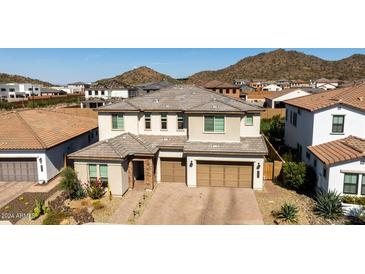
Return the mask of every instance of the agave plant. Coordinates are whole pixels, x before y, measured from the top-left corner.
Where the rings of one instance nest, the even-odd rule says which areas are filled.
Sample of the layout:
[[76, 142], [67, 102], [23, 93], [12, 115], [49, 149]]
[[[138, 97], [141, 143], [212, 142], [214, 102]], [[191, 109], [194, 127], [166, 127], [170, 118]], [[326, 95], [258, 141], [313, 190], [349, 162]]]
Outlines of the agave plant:
[[315, 210], [316, 214], [323, 217], [327, 219], [336, 219], [343, 214], [341, 199], [341, 196], [335, 191], [329, 191], [326, 193], [322, 191], [319, 191], [316, 196], [316, 201]]
[[288, 203], [284, 203], [281, 207], [280, 211], [277, 212], [275, 217], [285, 222], [292, 223], [297, 223], [298, 212], [298, 208], [293, 204]]

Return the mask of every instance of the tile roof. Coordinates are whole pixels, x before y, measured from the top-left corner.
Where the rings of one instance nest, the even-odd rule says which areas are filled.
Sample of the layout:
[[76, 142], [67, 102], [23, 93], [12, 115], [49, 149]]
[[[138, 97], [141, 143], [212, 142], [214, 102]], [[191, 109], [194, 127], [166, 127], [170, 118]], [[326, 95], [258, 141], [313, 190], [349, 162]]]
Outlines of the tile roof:
[[365, 156], [365, 139], [360, 138], [355, 136], [350, 136], [345, 138], [325, 143], [319, 145], [307, 147], [311, 152], [326, 165], [344, 161], [357, 159]]
[[284, 103], [306, 109], [310, 111], [318, 110], [326, 107], [333, 106], [340, 104], [350, 106], [361, 110], [365, 110], [365, 84], [361, 84], [356, 86], [345, 88], [331, 90], [322, 92], [308, 96], [287, 100]]
[[204, 88], [239, 88], [239, 86], [233, 84], [222, 82], [217, 80], [213, 80], [208, 82], [203, 85]]
[[182, 152], [197, 153], [218, 153], [242, 155], [263, 155], [267, 154], [267, 148], [264, 139], [261, 137], [249, 137], [241, 138], [241, 142], [202, 142], [188, 141], [186, 136], [171, 136], [149, 135], [136, 135], [129, 133], [125, 133], [118, 136], [107, 140], [101, 141], [88, 147], [82, 149], [69, 155], [70, 159], [121, 159], [133, 155], [153, 155], [161, 148], [178, 148], [184, 151]]
[[0, 115], [0, 150], [43, 149], [47, 149], [68, 140], [87, 132], [98, 127], [97, 119], [90, 118], [74, 115], [56, 112], [51, 110], [40, 109], [34, 110], [11, 111]]
[[269, 91], [241, 91], [241, 94], [245, 94], [246, 95], [248, 99], [264, 99], [275, 94], [277, 92]]
[[[174, 86], [162, 89], [153, 93], [124, 100], [121, 102], [98, 108], [98, 112], [121, 111], [188, 111], [192, 108], [194, 111], [207, 112], [207, 107], [212, 106], [207, 103], [212, 103], [219, 101], [220, 106], [219, 111], [229, 111], [240, 112], [251, 111], [255, 112], [262, 111], [262, 109], [246, 102], [236, 99], [199, 87], [191, 85], [174, 85]], [[223, 108], [222, 105], [226, 105], [226, 108]]]

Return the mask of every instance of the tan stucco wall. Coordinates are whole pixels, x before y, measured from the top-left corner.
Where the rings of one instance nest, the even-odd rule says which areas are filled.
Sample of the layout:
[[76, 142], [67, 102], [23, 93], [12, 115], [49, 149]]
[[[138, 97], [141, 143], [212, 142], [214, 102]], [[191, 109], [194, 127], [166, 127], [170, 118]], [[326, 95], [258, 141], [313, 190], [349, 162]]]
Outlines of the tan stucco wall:
[[188, 139], [192, 141], [204, 141], [225, 142], [229, 141], [234, 142], [240, 142], [240, 121], [241, 119], [239, 115], [225, 115], [225, 133], [208, 133], [204, 132], [204, 115], [189, 115], [188, 120]]
[[149, 130], [145, 130], [145, 118], [144, 113], [140, 113], [139, 128], [139, 133], [141, 134], [154, 135], [186, 135], [186, 116], [184, 120], [185, 126], [184, 124], [184, 129], [181, 130], [177, 129], [177, 113], [173, 112], [167, 112], [167, 130], [161, 130], [161, 113], [153, 113], [152, 111], [151, 116], [151, 129]]
[[241, 124], [240, 129], [240, 136], [243, 137], [256, 137], [260, 136], [260, 123], [261, 119], [260, 118], [260, 114], [257, 114], [253, 115], [253, 126], [246, 126], [246, 120], [245, 122], [246, 116], [243, 116], [240, 123]]
[[[126, 165], [124, 163], [110, 162], [93, 162], [74, 162], [74, 168], [77, 174], [80, 181], [84, 183], [89, 180], [88, 175], [88, 164], [108, 164], [108, 180], [110, 188], [112, 195], [119, 196], [123, 195], [128, 189], [128, 182]], [[99, 167], [97, 167], [97, 175], [99, 178]]]
[[103, 140], [115, 137], [126, 132], [129, 132], [134, 134], [138, 134], [138, 114], [136, 113], [123, 113], [124, 117], [124, 130], [113, 130], [112, 127], [112, 114], [110, 113], [99, 113], [98, 117], [99, 127], [99, 140]]

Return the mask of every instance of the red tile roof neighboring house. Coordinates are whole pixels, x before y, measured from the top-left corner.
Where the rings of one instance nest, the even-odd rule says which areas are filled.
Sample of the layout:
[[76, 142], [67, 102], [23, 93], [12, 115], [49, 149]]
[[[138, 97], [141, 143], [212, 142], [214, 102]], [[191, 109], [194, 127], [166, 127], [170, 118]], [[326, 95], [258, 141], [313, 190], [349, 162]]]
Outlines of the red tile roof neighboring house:
[[233, 84], [222, 82], [217, 80], [213, 80], [208, 82], [203, 85], [204, 88], [238, 88], [240, 87]]
[[97, 119], [90, 118], [74, 115], [56, 112], [51, 110], [39, 109], [30, 110], [12, 111], [0, 115], [0, 150], [24, 150], [47, 149], [73, 138], [78, 136], [98, 127]]
[[319, 145], [307, 147], [314, 155], [326, 165], [345, 161], [358, 159], [365, 156], [365, 139], [360, 138], [355, 136], [350, 136], [345, 138], [325, 143]]
[[350, 106], [361, 110], [365, 110], [365, 84], [361, 84], [356, 86], [345, 88], [337, 89], [316, 94], [297, 98], [284, 101], [286, 104], [295, 106], [312, 111], [318, 110], [326, 107], [338, 105], [340, 104]]

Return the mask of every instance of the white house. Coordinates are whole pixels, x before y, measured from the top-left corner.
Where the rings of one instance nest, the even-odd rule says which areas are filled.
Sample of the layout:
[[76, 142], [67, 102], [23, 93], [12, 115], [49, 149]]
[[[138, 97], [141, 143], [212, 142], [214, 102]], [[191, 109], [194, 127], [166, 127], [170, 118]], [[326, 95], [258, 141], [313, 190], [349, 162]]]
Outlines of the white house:
[[85, 93], [85, 89], [89, 87], [91, 85], [81, 82], [74, 82], [76, 83], [71, 83], [67, 85], [67, 89], [69, 90], [69, 93], [74, 94], [83, 94]]
[[365, 195], [365, 139], [354, 136], [348, 136], [348, 137], [333, 141], [314, 146], [308, 148], [313, 156], [313, 166], [317, 174], [319, 188], [325, 191], [333, 190], [341, 194], [352, 195]]
[[0, 134], [0, 181], [5, 182], [17, 181], [20, 182], [32, 182], [45, 183], [57, 175], [65, 165], [67, 154], [71, 153], [91, 144], [98, 141], [98, 128], [97, 119], [95, 119], [52, 111], [43, 109], [34, 109], [30, 110], [26, 110], [7, 112], [0, 115], [0, 125], [1, 129]]
[[284, 105], [283, 101], [291, 99], [298, 98], [303, 96], [310, 95], [311, 93], [302, 89], [289, 89], [291, 90], [286, 90], [278, 92], [273, 93], [273, 94], [266, 97], [265, 99], [265, 103], [266, 107], [271, 108], [285, 108], [285, 103]]
[[313, 87], [318, 88], [320, 88], [326, 90], [330, 90], [334, 89], [338, 87], [341, 81], [336, 79], [331, 79], [322, 78], [315, 80], [313, 83]]
[[86, 100], [93, 99], [101, 99], [106, 100], [116, 98], [126, 99], [132, 97], [136, 96], [138, 90], [134, 89], [125, 87], [122, 86], [109, 88], [98, 85], [96, 86], [92, 86], [86, 89], [85, 94], [85, 98]]
[[282, 87], [278, 85], [274, 84], [270, 84], [265, 86], [264, 86], [262, 90], [265, 91], [281, 91], [282, 89]]
[[285, 144], [298, 150], [298, 158], [308, 163], [313, 162], [306, 150], [307, 146], [312, 146], [336, 140], [352, 135], [365, 138], [365, 83], [351, 88], [333, 90], [284, 101], [286, 110], [285, 133]]
[[0, 97], [2, 100], [6, 100], [18, 98], [25, 98], [32, 95], [39, 96], [41, 93], [41, 88], [42, 86], [38, 84], [26, 83], [8, 83], [4, 84], [0, 84]]

